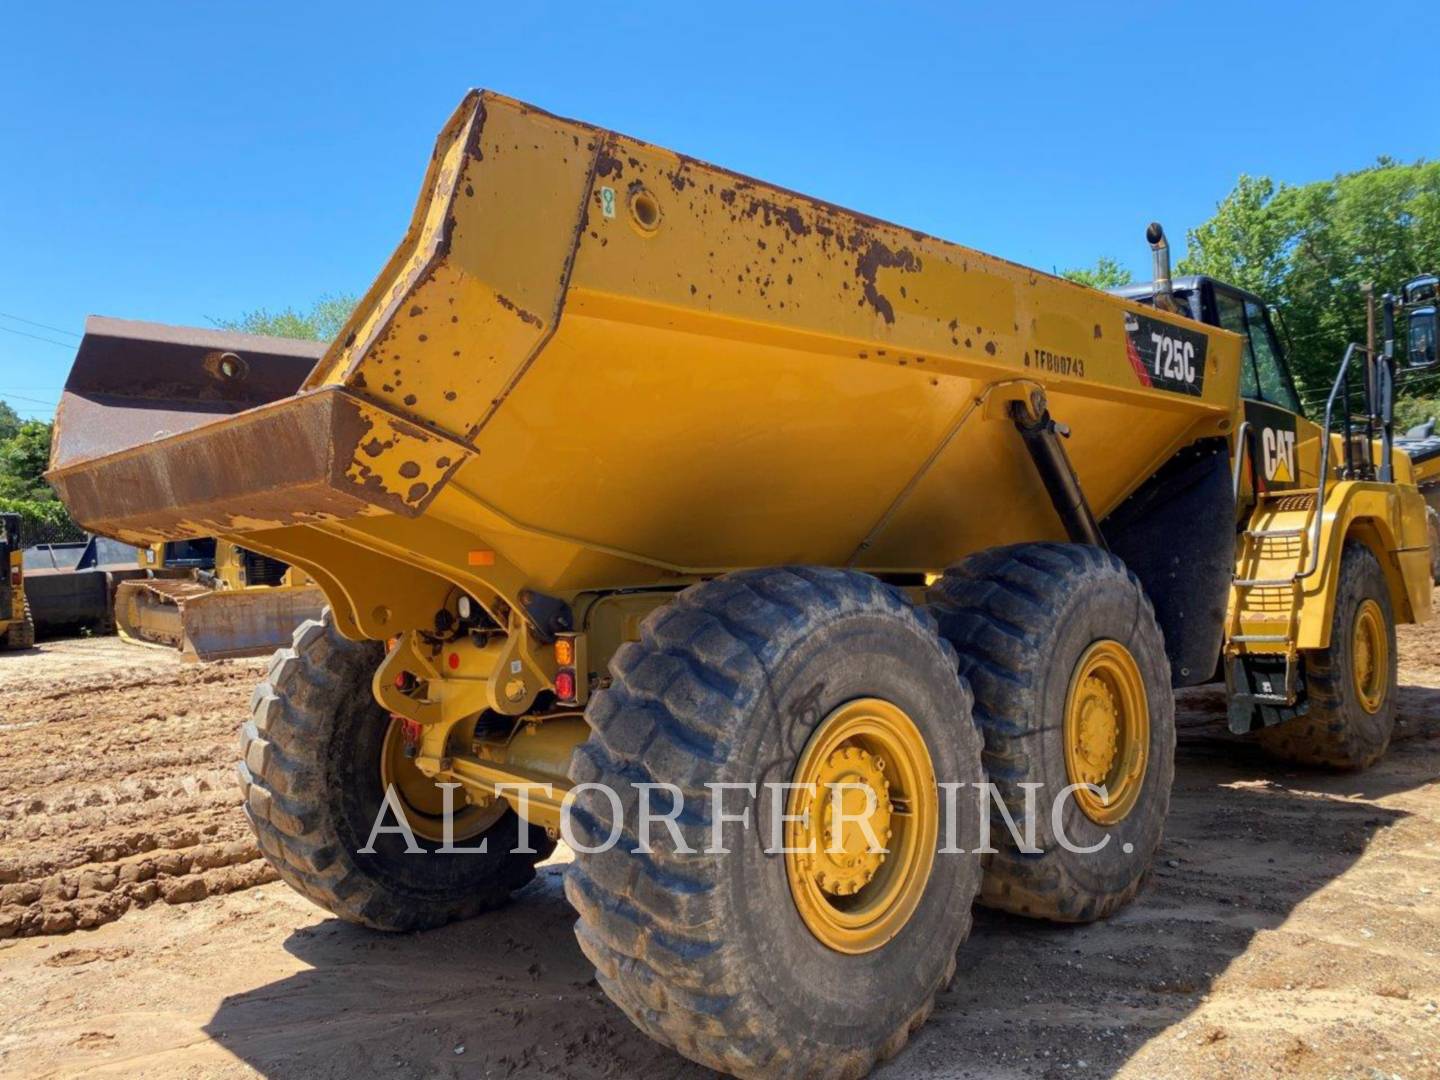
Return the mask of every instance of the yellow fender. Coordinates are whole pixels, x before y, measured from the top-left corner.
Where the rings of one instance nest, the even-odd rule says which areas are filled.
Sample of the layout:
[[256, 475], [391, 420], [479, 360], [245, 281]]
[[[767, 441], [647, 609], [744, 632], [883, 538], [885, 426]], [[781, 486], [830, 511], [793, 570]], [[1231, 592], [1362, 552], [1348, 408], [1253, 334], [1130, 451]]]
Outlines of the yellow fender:
[[1385, 573], [1396, 623], [1420, 623], [1430, 618], [1432, 597], [1425, 500], [1413, 485], [1387, 485], [1363, 481], [1340, 481], [1329, 488], [1320, 524], [1319, 556], [1314, 571], [1304, 579], [1299, 611], [1297, 645], [1299, 649], [1322, 649], [1329, 646], [1339, 568], [1345, 542], [1352, 539], [1365, 544], [1373, 552]]

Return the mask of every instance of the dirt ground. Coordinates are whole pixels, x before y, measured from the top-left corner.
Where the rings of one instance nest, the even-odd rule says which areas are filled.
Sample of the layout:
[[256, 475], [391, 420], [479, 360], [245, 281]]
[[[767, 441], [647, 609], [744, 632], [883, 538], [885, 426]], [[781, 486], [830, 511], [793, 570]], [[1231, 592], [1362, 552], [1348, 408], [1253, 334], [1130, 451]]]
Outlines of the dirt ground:
[[[499, 913], [423, 935], [383, 936], [334, 921], [275, 880], [249, 840], [230, 769], [235, 731], [262, 662], [184, 665], [168, 653], [99, 640], [56, 642], [0, 659], [0, 1075], [17, 1076], [339, 1077], [692, 1076], [702, 1071], [641, 1037], [600, 993], [574, 940], [557, 863]], [[1211, 688], [1183, 694], [1178, 774], [1170, 825], [1151, 882], [1132, 907], [1101, 925], [1061, 928], [983, 912], [934, 1016], [880, 1077], [948, 1077], [1440, 1077], [1440, 626], [1402, 630], [1401, 727], [1387, 760], [1363, 776], [1332, 776], [1276, 767], [1223, 732], [1223, 699]]]

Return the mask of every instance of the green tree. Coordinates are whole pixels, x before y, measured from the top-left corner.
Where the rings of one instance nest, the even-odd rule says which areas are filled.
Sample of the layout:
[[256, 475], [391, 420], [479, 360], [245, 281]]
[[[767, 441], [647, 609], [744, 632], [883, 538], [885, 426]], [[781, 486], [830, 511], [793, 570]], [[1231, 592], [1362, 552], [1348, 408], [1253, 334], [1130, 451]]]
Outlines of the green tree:
[[[83, 537], [83, 532], [70, 518], [68, 512], [43, 477], [49, 459], [52, 431], [51, 423], [37, 420], [21, 421], [5, 402], [0, 402], [0, 463], [0, 512], [18, 513], [22, 520], [22, 538], [26, 544], [47, 540], [67, 540]], [[14, 416], [17, 423], [10, 424], [5, 421]]]
[[1060, 276], [1077, 283], [1101, 290], [1115, 288], [1130, 284], [1133, 279], [1131, 273], [1117, 260], [1108, 256], [1101, 256], [1092, 268], [1073, 268], [1062, 271]]
[[51, 423], [31, 419], [22, 423], [14, 435], [0, 443], [0, 495], [13, 499], [48, 501], [55, 498], [52, 490], [43, 478], [43, 474], [48, 465], [51, 440]]
[[355, 307], [358, 297], [346, 294], [326, 294], [304, 311], [289, 306], [276, 312], [261, 308], [244, 313], [237, 319], [214, 320], [221, 328], [256, 334], [326, 341], [333, 340]]
[[7, 403], [0, 399], [0, 444], [17, 434], [22, 423], [21, 416]]
[[1257, 293], [1278, 308], [1291, 344], [1292, 367], [1305, 390], [1313, 396], [1327, 390], [1348, 342], [1364, 342], [1366, 317], [1362, 286], [1373, 281], [1377, 292], [1397, 291], [1403, 282], [1419, 273], [1440, 269], [1440, 162], [1399, 163], [1383, 157], [1372, 167], [1303, 186], [1278, 185], [1267, 177], [1242, 176], [1208, 221], [1188, 232], [1186, 257], [1179, 262], [1180, 273], [1206, 273]]
[[84, 532], [70, 517], [63, 503], [53, 497], [45, 500], [9, 498], [0, 494], [0, 512], [20, 514], [22, 542], [28, 546], [34, 542], [57, 541], [78, 539], [84, 536]]

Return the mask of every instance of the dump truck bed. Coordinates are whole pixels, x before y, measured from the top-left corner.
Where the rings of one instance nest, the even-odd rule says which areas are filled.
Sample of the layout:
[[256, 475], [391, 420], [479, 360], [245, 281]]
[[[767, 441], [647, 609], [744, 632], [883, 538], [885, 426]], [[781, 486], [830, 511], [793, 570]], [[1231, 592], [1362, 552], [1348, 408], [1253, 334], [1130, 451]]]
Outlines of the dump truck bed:
[[1067, 448], [1091, 505], [1102, 517], [1185, 443], [1229, 430], [1237, 392], [1237, 337], [501, 97], [479, 91], [467, 97], [440, 135], [407, 236], [335, 341], [312, 365], [250, 349], [227, 370], [224, 343], [195, 342], [145, 374], [93, 362], [86, 347], [108, 324], [92, 324], [60, 406], [51, 478], [79, 521], [136, 544], [180, 536], [225, 535], [315, 570], [306, 533], [329, 531], [374, 554], [365, 572], [416, 561], [440, 576], [481, 548], [531, 586], [564, 592], [744, 566], [800, 562], [889, 570], [935, 569], [993, 543], [1065, 536], [1004, 407], [1042, 388], [1056, 417], [1074, 431]]

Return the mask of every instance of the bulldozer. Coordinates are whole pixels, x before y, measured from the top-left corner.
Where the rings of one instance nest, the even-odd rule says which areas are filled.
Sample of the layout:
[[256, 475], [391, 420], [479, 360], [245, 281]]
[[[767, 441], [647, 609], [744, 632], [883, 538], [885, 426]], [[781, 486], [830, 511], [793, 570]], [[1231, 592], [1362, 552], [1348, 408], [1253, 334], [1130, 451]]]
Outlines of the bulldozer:
[[0, 513], [0, 566], [5, 577], [0, 578], [0, 646], [7, 650], [30, 649], [35, 644], [35, 626], [25, 592], [23, 554], [20, 535], [20, 515], [12, 513]]
[[441, 131], [406, 235], [337, 337], [307, 372], [248, 353], [227, 365], [198, 347], [174, 352], [164, 372], [76, 363], [59, 406], [49, 479], [86, 527], [138, 544], [216, 535], [304, 570], [330, 604], [275, 655], [241, 733], [240, 787], [259, 845], [288, 884], [340, 918], [385, 931], [421, 930], [505, 904], [562, 837], [575, 855], [564, 876], [579, 943], [604, 991], [641, 1031], [697, 1062], [742, 1077], [857, 1077], [901, 1048], [953, 976], [975, 902], [1029, 917], [1080, 923], [1113, 914], [1140, 891], [1163, 830], [1174, 774], [1175, 688], [1226, 678], [1232, 726], [1286, 762], [1361, 769], [1384, 753], [1395, 720], [1396, 625], [1429, 618], [1431, 593], [1423, 500], [1393, 439], [1387, 391], [1394, 349], [1347, 351], [1323, 418], [1304, 417], [1261, 303], [1216, 281], [1172, 282], [1162, 229], [1149, 230], [1160, 272], [1144, 296], [1116, 297], [487, 92], [471, 92]]
[[155, 543], [141, 550], [138, 558], [145, 575], [121, 582], [115, 589], [114, 612], [116, 630], [124, 640], [179, 649], [186, 659], [205, 661], [270, 654], [289, 641], [298, 625], [321, 615], [325, 604], [324, 593], [301, 571], [268, 556], [213, 537]]

